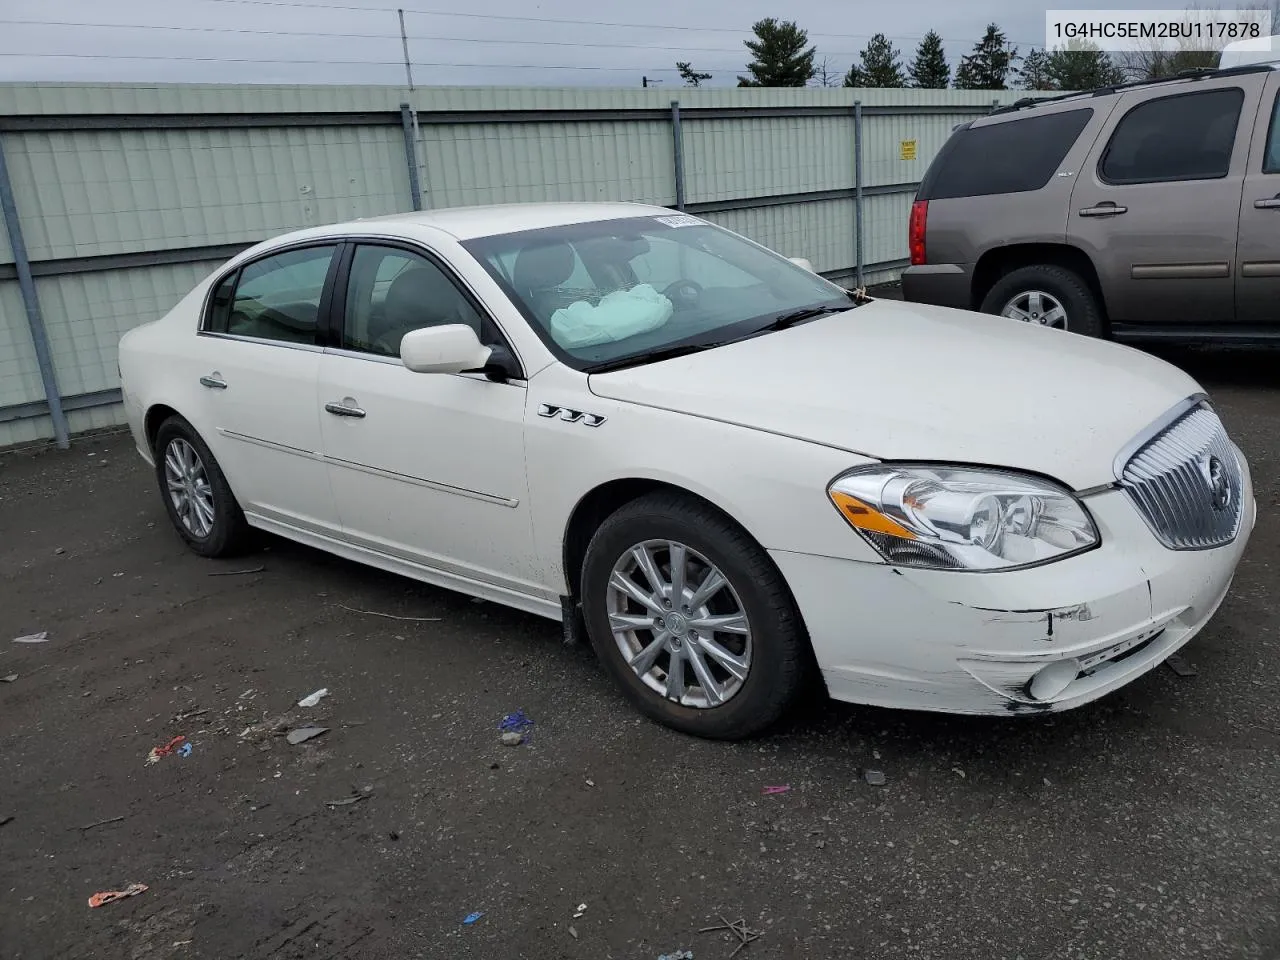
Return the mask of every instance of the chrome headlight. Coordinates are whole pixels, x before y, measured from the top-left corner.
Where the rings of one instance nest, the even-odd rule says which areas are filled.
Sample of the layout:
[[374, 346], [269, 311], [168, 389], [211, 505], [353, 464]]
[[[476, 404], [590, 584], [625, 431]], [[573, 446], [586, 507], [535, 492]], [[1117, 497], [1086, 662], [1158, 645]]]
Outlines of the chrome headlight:
[[1039, 478], [997, 470], [924, 466], [874, 465], [847, 472], [831, 482], [827, 494], [846, 520], [891, 564], [949, 570], [986, 571], [1042, 564], [1087, 550], [1100, 543], [1096, 526], [1082, 504], [1066, 489]]

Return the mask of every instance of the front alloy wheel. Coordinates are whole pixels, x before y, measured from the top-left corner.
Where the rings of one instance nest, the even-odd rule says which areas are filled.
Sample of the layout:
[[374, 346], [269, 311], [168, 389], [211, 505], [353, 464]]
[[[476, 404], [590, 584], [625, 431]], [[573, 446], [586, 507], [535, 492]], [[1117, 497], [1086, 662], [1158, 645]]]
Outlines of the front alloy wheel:
[[716, 739], [740, 739], [761, 732], [778, 720], [793, 702], [814, 665], [803, 624], [788, 587], [770, 557], [740, 525], [710, 505], [684, 493], [663, 491], [648, 494], [619, 508], [600, 525], [587, 548], [581, 574], [580, 594], [589, 636], [601, 662], [634, 705], [652, 719], [683, 732]]
[[720, 706], [740, 692], [750, 673], [753, 649], [750, 622], [741, 601], [721, 569], [698, 552], [678, 541], [650, 540], [631, 546], [614, 565], [606, 597], [614, 640], [631, 670], [655, 693], [682, 706], [703, 709]]

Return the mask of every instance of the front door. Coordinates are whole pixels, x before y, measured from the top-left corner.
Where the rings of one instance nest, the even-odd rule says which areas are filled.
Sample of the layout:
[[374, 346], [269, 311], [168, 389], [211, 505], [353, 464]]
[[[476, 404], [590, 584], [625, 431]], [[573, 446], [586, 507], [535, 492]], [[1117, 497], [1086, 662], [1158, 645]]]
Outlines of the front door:
[[1099, 273], [1107, 312], [1112, 324], [1217, 325], [1233, 321], [1235, 310], [1235, 264], [1238, 215], [1255, 107], [1265, 79], [1261, 73], [1202, 80], [1186, 86], [1139, 88], [1125, 94], [1100, 134], [1101, 153], [1081, 171], [1073, 191], [1068, 236], [1090, 256]]
[[413, 374], [399, 360], [399, 340], [409, 331], [431, 324], [468, 323], [487, 345], [499, 342], [496, 327], [435, 258], [406, 246], [359, 243], [353, 246], [344, 295], [335, 299], [334, 318], [342, 323], [339, 344], [321, 357], [322, 442], [345, 539], [357, 545], [429, 567], [459, 589], [474, 590], [476, 584], [555, 601], [555, 596], [533, 585], [539, 568], [535, 555], [525, 467], [523, 427], [527, 389], [524, 381], [494, 382], [481, 375]]
[[320, 455], [320, 415], [315, 395], [320, 364], [319, 323], [332, 283], [338, 245], [331, 243], [289, 249], [248, 263], [221, 280], [214, 289], [200, 334], [199, 367], [189, 372], [200, 383], [198, 405], [189, 416], [218, 459], [243, 509], [256, 520], [327, 534], [337, 533], [337, 517], [326, 471]]
[[1253, 153], [1249, 161], [1240, 210], [1240, 225], [1238, 249], [1237, 309], [1239, 323], [1257, 325], [1280, 325], [1280, 72], [1273, 72], [1257, 118], [1253, 139]]

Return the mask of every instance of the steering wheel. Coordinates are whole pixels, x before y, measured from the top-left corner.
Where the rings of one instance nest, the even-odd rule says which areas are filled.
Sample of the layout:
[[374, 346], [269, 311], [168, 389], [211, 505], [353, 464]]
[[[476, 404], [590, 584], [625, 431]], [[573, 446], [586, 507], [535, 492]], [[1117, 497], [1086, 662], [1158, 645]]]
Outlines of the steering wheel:
[[663, 293], [672, 303], [676, 310], [689, 309], [697, 306], [703, 291], [702, 286], [693, 281], [681, 279], [674, 282], [664, 289]]

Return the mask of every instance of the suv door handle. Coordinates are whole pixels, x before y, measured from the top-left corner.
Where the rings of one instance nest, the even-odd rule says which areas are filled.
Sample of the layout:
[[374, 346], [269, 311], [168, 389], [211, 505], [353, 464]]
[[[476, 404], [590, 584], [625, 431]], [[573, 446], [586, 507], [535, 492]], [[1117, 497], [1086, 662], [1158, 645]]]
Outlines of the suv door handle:
[[1280, 209], [1280, 193], [1275, 196], [1276, 197], [1256, 200], [1254, 204], [1255, 208], [1260, 209]]
[[363, 418], [367, 415], [364, 410], [356, 406], [343, 403], [330, 402], [325, 404], [324, 409], [331, 414], [342, 417], [355, 418]]
[[215, 374], [201, 377], [199, 379], [200, 384], [208, 388], [224, 390], [228, 385], [216, 372]]
[[1127, 207], [1118, 205], [1112, 201], [1104, 201], [1096, 205], [1083, 208], [1079, 211], [1079, 215], [1083, 217], [1104, 217], [1120, 215], [1127, 212]]

